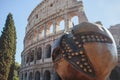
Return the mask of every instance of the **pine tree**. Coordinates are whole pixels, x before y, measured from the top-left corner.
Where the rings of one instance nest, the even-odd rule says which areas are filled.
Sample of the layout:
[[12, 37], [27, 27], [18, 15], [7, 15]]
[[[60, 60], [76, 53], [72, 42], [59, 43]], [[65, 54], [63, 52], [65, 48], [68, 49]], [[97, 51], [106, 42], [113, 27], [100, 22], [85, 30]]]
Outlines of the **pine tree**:
[[[0, 41], [0, 80], [8, 80], [8, 76], [10, 71], [11, 73], [10, 69], [11, 65], [13, 65], [15, 58], [14, 60], [15, 56], [14, 58], [16, 51], [16, 30], [14, 25], [14, 21], [11, 13], [9, 13], [6, 20], [5, 27], [3, 29], [2, 36], [1, 34]], [[12, 73], [14, 73], [13, 71]]]

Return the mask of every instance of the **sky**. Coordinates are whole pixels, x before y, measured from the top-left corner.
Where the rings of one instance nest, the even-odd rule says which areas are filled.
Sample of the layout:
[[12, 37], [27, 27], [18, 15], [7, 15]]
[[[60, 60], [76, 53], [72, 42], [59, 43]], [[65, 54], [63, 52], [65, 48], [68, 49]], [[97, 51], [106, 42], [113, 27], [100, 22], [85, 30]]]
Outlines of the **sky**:
[[[12, 13], [13, 15], [14, 22], [16, 27], [17, 35], [17, 42], [16, 57], [16, 61], [20, 63], [21, 63], [21, 53], [23, 50], [23, 41], [25, 34], [25, 28], [27, 24], [27, 21], [28, 17], [32, 11], [41, 1], [42, 0], [0, 0], [0, 32], [1, 30], [2, 32], [5, 22], [6, 18], [8, 14], [8, 13]], [[87, 17], [90, 22], [92, 22], [101, 21], [104, 27], [109, 28], [111, 25], [120, 24], [120, 0], [83, 0], [84, 9]], [[0, 33], [1, 35], [1, 32]]]

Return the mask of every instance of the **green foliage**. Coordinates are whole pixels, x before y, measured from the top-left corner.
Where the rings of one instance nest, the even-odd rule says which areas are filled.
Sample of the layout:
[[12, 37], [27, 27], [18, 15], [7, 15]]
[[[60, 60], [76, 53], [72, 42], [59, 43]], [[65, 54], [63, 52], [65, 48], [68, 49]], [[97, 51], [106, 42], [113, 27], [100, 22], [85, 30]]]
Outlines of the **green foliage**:
[[15, 61], [14, 73], [13, 80], [19, 80], [19, 76], [20, 64], [16, 62]]
[[10, 68], [13, 64], [15, 59], [15, 56], [14, 58], [16, 51], [16, 30], [14, 24], [13, 18], [11, 13], [9, 13], [6, 20], [5, 27], [3, 29], [2, 35], [0, 37], [0, 80], [7, 80], [8, 79], [9, 71], [10, 73]]
[[14, 78], [13, 76], [13, 80], [19, 80], [19, 78], [15, 76]]

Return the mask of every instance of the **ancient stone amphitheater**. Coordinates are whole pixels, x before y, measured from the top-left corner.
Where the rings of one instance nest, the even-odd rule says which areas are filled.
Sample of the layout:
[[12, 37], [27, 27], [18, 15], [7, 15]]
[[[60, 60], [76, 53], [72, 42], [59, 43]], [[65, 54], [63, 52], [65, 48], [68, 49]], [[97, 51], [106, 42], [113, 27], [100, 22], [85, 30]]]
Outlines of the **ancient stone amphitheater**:
[[28, 23], [26, 28], [26, 32], [24, 40], [24, 49], [21, 55], [22, 59], [20, 74], [20, 80], [55, 80], [57, 79], [57, 75], [55, 71], [54, 70], [52, 61], [51, 54], [53, 47], [53, 42], [59, 38], [59, 37], [65, 33], [70, 31], [73, 26], [73, 24], [75, 25], [82, 22], [87, 21], [83, 8], [83, 4], [81, 0], [43, 0], [31, 13], [28, 19]]

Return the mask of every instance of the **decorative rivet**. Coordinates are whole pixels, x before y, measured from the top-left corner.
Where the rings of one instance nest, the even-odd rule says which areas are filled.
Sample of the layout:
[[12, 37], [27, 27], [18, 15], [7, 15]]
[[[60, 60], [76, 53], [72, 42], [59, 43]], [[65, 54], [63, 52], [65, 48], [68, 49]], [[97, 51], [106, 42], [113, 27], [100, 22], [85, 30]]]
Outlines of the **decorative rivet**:
[[84, 68], [84, 71], [87, 72], [87, 70], [88, 69]]
[[65, 57], [65, 54], [62, 56]]
[[94, 35], [91, 35], [92, 38], [94, 38]]
[[67, 43], [66, 46], [67, 47], [68, 47]]
[[83, 54], [83, 51], [80, 51], [80, 54]]
[[77, 60], [76, 64], [80, 64], [79, 60], [78, 62]]
[[95, 37], [98, 38], [98, 36]]
[[103, 39], [106, 41], [107, 41], [107, 38]]
[[86, 42], [86, 39], [83, 39], [83, 42]]
[[86, 37], [85, 36], [81, 36], [82, 39]]
[[85, 62], [84, 65], [88, 65], [89, 64]]
[[78, 45], [78, 47], [81, 47], [81, 45]]
[[67, 49], [70, 49], [70, 47], [67, 47]]
[[67, 51], [70, 52], [72, 52], [72, 50]]
[[69, 56], [67, 57], [70, 59], [73, 57]]
[[92, 70], [90, 69], [87, 71], [92, 72]]
[[77, 44], [79, 44], [79, 42], [74, 42]]
[[80, 68], [83, 68], [83, 65], [80, 65]]
[[74, 36], [73, 39], [76, 39]]
[[85, 58], [82, 58], [82, 61], [85, 61]]
[[75, 54], [76, 55], [78, 55], [77, 51]]
[[70, 55], [74, 56], [76, 54], [73, 53]]

